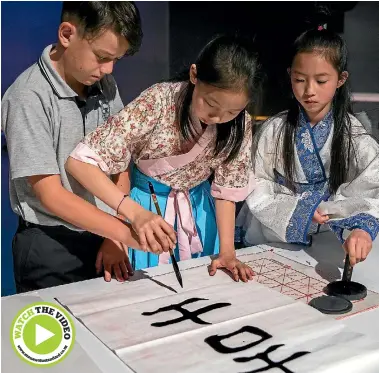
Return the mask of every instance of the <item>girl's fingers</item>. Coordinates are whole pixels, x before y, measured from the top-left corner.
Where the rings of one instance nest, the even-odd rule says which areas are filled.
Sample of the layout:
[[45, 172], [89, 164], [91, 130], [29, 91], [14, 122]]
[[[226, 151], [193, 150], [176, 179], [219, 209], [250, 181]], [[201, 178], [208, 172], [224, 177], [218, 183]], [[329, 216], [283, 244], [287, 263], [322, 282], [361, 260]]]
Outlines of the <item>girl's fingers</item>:
[[228, 266], [227, 269], [232, 273], [233, 277], [234, 280], [238, 282], [239, 280], [239, 272], [236, 266]]
[[347, 251], [349, 255], [349, 258], [351, 266], [354, 266], [356, 263], [356, 249], [355, 251], [356, 244], [356, 240], [354, 239], [349, 239], [347, 245]]
[[252, 280], [254, 276], [254, 271], [249, 267], [247, 267], [247, 275], [249, 280]]
[[148, 249], [146, 237], [145, 233], [142, 231], [141, 230], [138, 234], [139, 239], [141, 247], [142, 250], [146, 252], [147, 250], [148, 252]]
[[364, 261], [367, 257], [371, 249], [371, 244], [368, 242], [367, 242], [362, 251], [362, 256], [361, 261]]
[[238, 269], [239, 274], [239, 278], [244, 282], [248, 282], [247, 269], [245, 266], [240, 266]]
[[153, 230], [154, 230], [154, 234], [158, 239], [163, 251], [167, 252], [171, 248], [173, 244], [169, 241], [168, 236], [164, 233], [159, 225], [154, 225]]
[[148, 244], [151, 249], [152, 252], [156, 254], [161, 253], [163, 251], [161, 246], [156, 240], [154, 234], [152, 230], [149, 230], [145, 233]]
[[209, 275], [212, 276], [216, 273], [218, 268], [219, 268], [219, 261], [218, 259], [214, 259], [211, 263], [211, 264], [208, 268]]
[[361, 261], [362, 255], [362, 251], [363, 247], [362, 246], [363, 242], [362, 242], [359, 240], [358, 240], [355, 246], [355, 251], [356, 263], [359, 263]]
[[172, 242], [174, 246], [176, 245], [177, 241], [176, 233], [172, 226], [169, 224], [162, 218], [160, 222], [160, 226], [164, 232], [165, 232]]

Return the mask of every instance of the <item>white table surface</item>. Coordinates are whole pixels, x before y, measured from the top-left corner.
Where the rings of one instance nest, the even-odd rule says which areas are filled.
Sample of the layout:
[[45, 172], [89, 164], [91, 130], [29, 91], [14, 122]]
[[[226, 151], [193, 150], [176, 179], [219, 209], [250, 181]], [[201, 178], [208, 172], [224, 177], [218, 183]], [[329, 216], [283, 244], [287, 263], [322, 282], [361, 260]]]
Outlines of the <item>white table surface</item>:
[[[319, 274], [324, 274], [324, 278], [329, 281], [334, 281], [341, 278], [344, 265], [345, 253], [338, 240], [332, 232], [324, 232], [313, 237], [312, 247], [306, 248], [302, 246], [286, 244], [269, 244], [275, 247], [274, 252], [303, 264], [313, 266]], [[379, 237], [374, 241], [372, 250], [366, 260], [356, 265], [353, 270], [352, 281], [358, 282], [364, 285], [370, 290], [379, 293]], [[340, 321], [347, 325], [353, 330], [368, 335], [379, 341], [379, 307], [349, 317]]]
[[[114, 280], [110, 283], [106, 283], [100, 278], [94, 280], [86, 281], [2, 298], [2, 371], [7, 372], [27, 373], [46, 370], [46, 368], [37, 368], [29, 365], [20, 360], [11, 347], [9, 339], [9, 329], [12, 321], [18, 311], [23, 307], [33, 302], [40, 300], [57, 303], [55, 299], [68, 294], [84, 292], [105, 292], [121, 285]], [[61, 373], [65, 372], [76, 373], [90, 372], [95, 373], [108, 372], [127, 373], [132, 372], [123, 362], [84, 326], [78, 320], [74, 319], [76, 330], [76, 343], [69, 356], [60, 363], [47, 369], [52, 373]], [[306, 248], [296, 245], [280, 244], [269, 244], [274, 247], [274, 252], [293, 260], [314, 267], [318, 273], [322, 273], [324, 278], [330, 282], [341, 277], [345, 255], [340, 244], [332, 232], [325, 232], [314, 237], [312, 248]], [[354, 267], [352, 280], [362, 283], [369, 289], [379, 293], [379, 276], [378, 272], [379, 258], [379, 240], [377, 239], [367, 260]], [[373, 309], [338, 321], [348, 325], [350, 329], [370, 336], [374, 339], [379, 340], [379, 308]], [[195, 266], [210, 262], [210, 257], [180, 262], [180, 268]], [[172, 271], [171, 265], [149, 268], [146, 273], [153, 275]], [[257, 247], [239, 249], [237, 253], [250, 252], [262, 252], [261, 248]]]

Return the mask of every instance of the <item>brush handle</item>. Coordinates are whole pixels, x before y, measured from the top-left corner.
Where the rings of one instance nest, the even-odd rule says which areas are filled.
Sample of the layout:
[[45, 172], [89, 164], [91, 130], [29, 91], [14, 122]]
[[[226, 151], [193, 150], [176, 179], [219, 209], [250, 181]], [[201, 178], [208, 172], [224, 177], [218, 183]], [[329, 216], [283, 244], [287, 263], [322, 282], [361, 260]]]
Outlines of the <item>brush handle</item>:
[[156, 209], [158, 215], [162, 217], [163, 217], [159, 206], [155, 192], [153, 186], [151, 182], [148, 182], [149, 187], [152, 199]]
[[[179, 283], [183, 289], [183, 282], [181, 274], [176, 260], [172, 249], [170, 247], [169, 251], [171, 259], [175, 274]], [[158, 215], [162, 217], [162, 215], [155, 193], [154, 188], [151, 182], [148, 182], [150, 193]]]
[[350, 264], [349, 255], [347, 254], [345, 258], [345, 262], [343, 274], [342, 279], [342, 281], [351, 281], [352, 274], [353, 270], [353, 268]]

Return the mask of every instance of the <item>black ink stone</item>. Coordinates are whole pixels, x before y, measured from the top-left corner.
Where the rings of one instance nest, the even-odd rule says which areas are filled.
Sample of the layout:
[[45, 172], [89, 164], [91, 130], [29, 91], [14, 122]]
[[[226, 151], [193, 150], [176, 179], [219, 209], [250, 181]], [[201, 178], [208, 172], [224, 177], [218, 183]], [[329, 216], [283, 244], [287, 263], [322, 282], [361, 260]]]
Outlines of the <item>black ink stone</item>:
[[337, 281], [329, 283], [326, 288], [329, 295], [340, 297], [350, 301], [359, 300], [364, 299], [367, 295], [367, 288], [363, 285], [359, 283], [351, 281], [345, 281]]
[[348, 312], [352, 310], [352, 303], [348, 300], [340, 297], [334, 296], [323, 296], [312, 299], [308, 304], [314, 308], [325, 314], [343, 314]]
[[364, 299], [367, 295], [367, 288], [363, 285], [359, 283], [351, 281], [352, 274], [353, 268], [350, 263], [349, 255], [347, 254], [345, 258], [345, 264], [342, 279], [341, 281], [336, 281], [328, 284], [326, 288], [326, 294], [343, 298], [349, 301], [359, 300]]

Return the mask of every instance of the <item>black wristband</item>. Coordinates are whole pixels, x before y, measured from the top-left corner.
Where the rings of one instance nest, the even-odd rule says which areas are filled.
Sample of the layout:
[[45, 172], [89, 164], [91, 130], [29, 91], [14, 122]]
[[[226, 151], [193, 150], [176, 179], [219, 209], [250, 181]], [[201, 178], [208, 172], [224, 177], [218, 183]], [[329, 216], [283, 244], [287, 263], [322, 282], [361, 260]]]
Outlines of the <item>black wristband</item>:
[[119, 211], [118, 211], [121, 205], [125, 198], [129, 196], [129, 194], [125, 194], [121, 200], [116, 210], [116, 215], [119, 215]]

